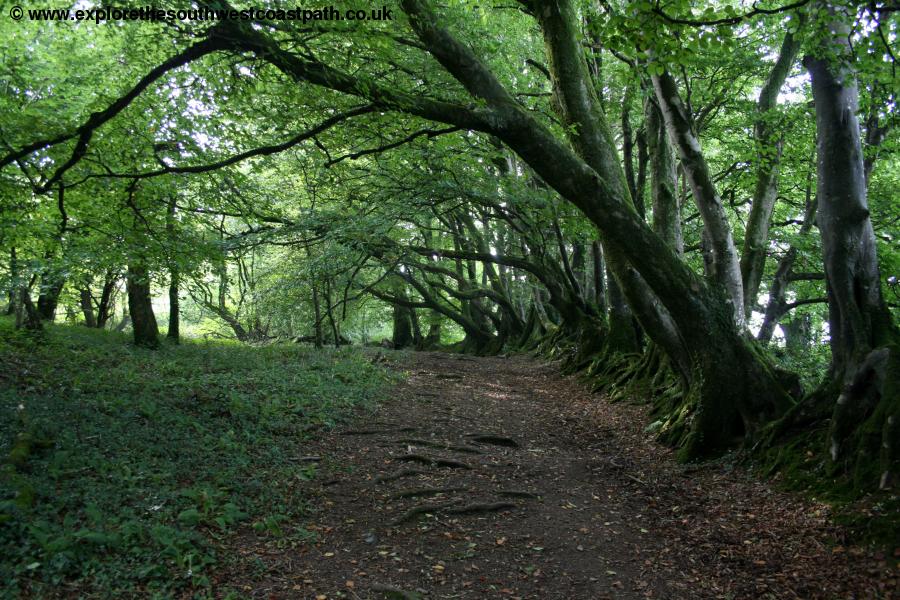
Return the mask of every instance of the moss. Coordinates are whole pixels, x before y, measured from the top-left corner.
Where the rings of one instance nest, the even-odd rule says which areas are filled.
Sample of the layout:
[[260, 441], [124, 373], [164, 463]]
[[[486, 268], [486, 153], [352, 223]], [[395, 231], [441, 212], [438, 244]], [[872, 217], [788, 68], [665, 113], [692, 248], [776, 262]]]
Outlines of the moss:
[[781, 439], [778, 443], [762, 446], [749, 457], [751, 465], [760, 476], [772, 479], [782, 489], [801, 493], [805, 497], [826, 503], [832, 508], [834, 521], [847, 527], [851, 532], [853, 542], [861, 544], [874, 544], [891, 552], [900, 536], [900, 496], [889, 491], [871, 491], [871, 485], [862, 487], [852, 473], [848, 474], [830, 460], [827, 452], [828, 444], [828, 423], [821, 422], [816, 425], [793, 431], [790, 437]]
[[8, 463], [17, 469], [24, 467], [31, 455], [32, 446], [31, 441], [31, 436], [27, 433], [19, 433], [16, 437], [11, 449], [8, 454]]

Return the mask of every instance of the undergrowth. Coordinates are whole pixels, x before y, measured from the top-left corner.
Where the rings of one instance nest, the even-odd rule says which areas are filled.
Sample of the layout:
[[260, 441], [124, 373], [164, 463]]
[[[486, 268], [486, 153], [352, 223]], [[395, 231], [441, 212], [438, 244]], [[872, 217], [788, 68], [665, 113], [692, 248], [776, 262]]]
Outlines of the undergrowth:
[[[877, 491], [878, 468], [874, 457], [870, 469], [860, 469], [870, 477], [862, 480], [851, 476], [828, 456], [827, 432], [830, 418], [830, 406], [826, 411], [803, 427], [758, 441], [757, 445], [734, 454], [728, 454], [726, 459], [744, 461], [762, 477], [772, 481], [781, 488], [828, 505], [833, 522], [845, 526], [852, 537], [846, 543], [871, 544], [888, 554], [900, 567], [900, 497], [896, 485], [891, 489]], [[578, 355], [576, 344], [564, 336], [558, 334], [544, 337], [535, 354], [552, 359], [560, 359], [563, 371], [580, 373], [584, 382], [610, 402], [626, 400], [637, 404], [650, 403], [646, 432], [655, 434], [660, 442], [672, 447], [682, 446], [686, 436], [686, 425], [691, 417], [691, 405], [685, 402], [678, 380], [657, 349], [646, 350], [643, 355], [624, 355], [595, 352], [588, 361]], [[783, 365], [798, 371], [804, 388], [812, 389], [819, 385], [828, 361], [820, 346], [803, 358], [798, 352], [778, 353]]]
[[876, 490], [861, 487], [832, 463], [827, 454], [827, 421], [799, 431], [795, 431], [768, 447], [759, 449], [751, 455], [751, 465], [763, 476], [771, 479], [784, 489], [802, 493], [805, 497], [830, 505], [832, 521], [848, 528], [853, 538], [845, 541], [859, 544], [870, 543], [893, 555], [893, 559], [900, 567], [900, 545], [900, 497], [896, 489]]
[[126, 336], [77, 327], [51, 326], [36, 338], [13, 331], [9, 319], [0, 319], [0, 596], [165, 597], [190, 590], [203, 597], [208, 589], [210, 568], [225, 559], [218, 550], [238, 526], [249, 525], [268, 535], [306, 539], [308, 532], [289, 529], [288, 523], [303, 515], [309, 500], [303, 489], [315, 475], [315, 463], [303, 463], [304, 445], [317, 430], [335, 425], [355, 407], [371, 407], [392, 376], [354, 349], [318, 351], [290, 344], [256, 348], [225, 343], [189, 342], [152, 351], [133, 347]]

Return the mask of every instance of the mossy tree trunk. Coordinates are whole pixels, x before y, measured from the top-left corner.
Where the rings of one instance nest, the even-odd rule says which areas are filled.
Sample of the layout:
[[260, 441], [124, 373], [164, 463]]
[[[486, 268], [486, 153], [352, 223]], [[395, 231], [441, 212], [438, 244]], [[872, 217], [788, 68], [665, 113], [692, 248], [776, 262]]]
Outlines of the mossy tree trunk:
[[[601, 196], [584, 188], [574, 193], [565, 191], [563, 178], [575, 176], [574, 172], [560, 172], [558, 160], [553, 174], [541, 175], [570, 199], [581, 198], [580, 207], [602, 232], [607, 256], [622, 255], [614, 272], [620, 285], [627, 281], [632, 292], [640, 290], [638, 282], [645, 282], [647, 292], [627, 296], [648, 334], [668, 353], [674, 365], [683, 365], [689, 384], [688, 402], [694, 411], [681, 454], [687, 459], [717, 452], [756, 430], [788, 408], [790, 401], [764, 357], [744, 338], [739, 324], [742, 304], [738, 263], [730, 233], [713, 196], [705, 207], [710, 222], [715, 226], [721, 273], [712, 287], [701, 281], [682, 263], [674, 249], [645, 226], [630, 201], [610, 132], [591, 86], [582, 85], [588, 71], [578, 43], [573, 4], [564, 1], [536, 10], [544, 32], [556, 97], [564, 124], [575, 125], [572, 146], [604, 183]], [[672, 123], [683, 127], [674, 132], [669, 128], [670, 139], [680, 140], [691, 150], [698, 147], [685, 119]], [[699, 192], [707, 192], [702, 175], [709, 172], [697, 149], [693, 154]], [[629, 279], [621, 264], [626, 259], [640, 274]], [[638, 238], [655, 248], [652, 252], [637, 252]], [[526, 143], [520, 153], [530, 154], [538, 149]], [[670, 327], [646, 325], [650, 323], [671, 323]], [[627, 228], [634, 232], [634, 236], [621, 237]], [[603, 197], [614, 201], [604, 208]], [[665, 311], [653, 311], [653, 303]], [[659, 300], [647, 302], [648, 295]]]
[[875, 239], [867, 202], [865, 169], [857, 117], [858, 95], [852, 53], [847, 40], [850, 18], [839, 6], [820, 1], [817, 5], [830, 15], [832, 21], [822, 25], [822, 42], [815, 56], [807, 56], [803, 61], [811, 77], [816, 112], [818, 171], [818, 225], [821, 233], [829, 310], [829, 320], [832, 356], [831, 379], [841, 389], [834, 403], [830, 434], [830, 450], [832, 459], [849, 471], [860, 486], [868, 486], [876, 476], [882, 489], [890, 486], [900, 464], [900, 333], [892, 320], [882, 294]]
[[651, 98], [647, 99], [645, 109], [646, 134], [650, 159], [650, 179], [653, 220], [653, 230], [662, 237], [666, 244], [679, 254], [683, 254], [683, 241], [680, 200], [677, 191], [677, 175], [674, 151], [667, 135], [665, 125], [657, 103]]
[[393, 320], [392, 343], [394, 348], [399, 349], [408, 347], [413, 345], [413, 336], [411, 316], [412, 309], [396, 304], [393, 307]]
[[666, 71], [652, 76], [657, 102], [673, 146], [677, 150], [685, 176], [692, 190], [692, 194], [704, 224], [704, 256], [707, 260], [707, 271], [713, 283], [721, 287], [732, 306], [736, 323], [740, 326], [744, 323], [744, 295], [738, 254], [734, 242], [730, 224], [699, 142], [690, 113], [681, 97], [675, 79]]

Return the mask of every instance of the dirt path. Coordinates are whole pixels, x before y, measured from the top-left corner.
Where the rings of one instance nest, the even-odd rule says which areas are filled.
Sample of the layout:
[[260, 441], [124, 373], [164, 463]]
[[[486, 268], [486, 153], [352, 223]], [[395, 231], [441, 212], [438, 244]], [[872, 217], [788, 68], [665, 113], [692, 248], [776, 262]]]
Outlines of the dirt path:
[[640, 409], [602, 402], [550, 366], [525, 358], [475, 358], [433, 353], [389, 354], [412, 374], [390, 402], [350, 427], [322, 435], [310, 452], [320, 456], [313, 522], [307, 525], [318, 541], [291, 547], [270, 538], [249, 533], [240, 538], [240, 566], [219, 579], [249, 596], [263, 598], [468, 599], [745, 598], [893, 598], [899, 575], [889, 559], [840, 544], [841, 531], [828, 524], [826, 507], [799, 501], [724, 465], [684, 468], [642, 431]]

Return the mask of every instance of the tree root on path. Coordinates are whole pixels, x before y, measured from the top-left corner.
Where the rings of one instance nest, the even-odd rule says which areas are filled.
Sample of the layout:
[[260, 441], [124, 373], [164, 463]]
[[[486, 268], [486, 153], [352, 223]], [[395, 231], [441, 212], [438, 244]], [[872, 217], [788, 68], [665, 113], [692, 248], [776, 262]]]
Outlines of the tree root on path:
[[346, 430], [339, 433], [339, 435], [346, 436], [356, 436], [373, 435], [393, 433], [406, 433], [415, 431], [417, 429], [413, 427], [403, 427], [401, 428], [375, 430], [377, 429], [368, 429]]
[[450, 508], [444, 511], [449, 514], [463, 515], [487, 513], [517, 508], [516, 504], [509, 502], [496, 502], [494, 503], [474, 503], [456, 508]]
[[392, 481], [407, 477], [419, 475], [427, 475], [427, 472], [417, 469], [403, 469], [393, 474], [376, 477], [374, 481], [377, 483], [383, 483]]
[[433, 466], [437, 466], [450, 468], [471, 469], [472, 467], [465, 463], [455, 460], [437, 457], [433, 457], [414, 453], [410, 453], [402, 456], [397, 457], [393, 460], [402, 461], [406, 461], [417, 462]]
[[473, 441], [479, 443], [495, 445], [514, 448], [518, 448], [519, 446], [518, 442], [511, 438], [494, 434], [470, 433], [465, 436], [469, 438]]
[[416, 506], [408, 510], [392, 521], [391, 524], [395, 526], [399, 525], [414, 519], [421, 515], [439, 512], [442, 510], [458, 505], [460, 501], [455, 501], [436, 504], [425, 504]]
[[518, 508], [518, 505], [510, 502], [475, 503], [459, 506], [460, 500], [450, 501], [451, 502], [432, 504], [424, 504], [416, 506], [408, 510], [391, 522], [392, 525], [396, 526], [407, 522], [414, 519], [419, 516], [425, 514], [441, 513], [453, 515], [467, 515], [482, 514]]
[[433, 488], [418, 488], [398, 491], [400, 492], [392, 494], [391, 498], [410, 498], [449, 493], [468, 490], [468, 488], [464, 486], [453, 486], [455, 487]]
[[539, 498], [539, 494], [522, 490], [498, 490], [497, 495], [504, 497], [515, 498], [519, 498], [534, 499]]
[[397, 440], [397, 443], [416, 445], [455, 451], [460, 452], [474, 454], [484, 454], [480, 449], [469, 446], [461, 445], [457, 445], [447, 442], [439, 442], [414, 438], [406, 438]]

